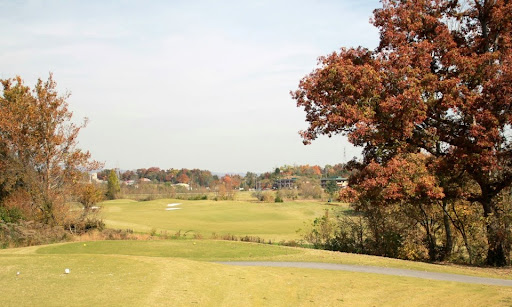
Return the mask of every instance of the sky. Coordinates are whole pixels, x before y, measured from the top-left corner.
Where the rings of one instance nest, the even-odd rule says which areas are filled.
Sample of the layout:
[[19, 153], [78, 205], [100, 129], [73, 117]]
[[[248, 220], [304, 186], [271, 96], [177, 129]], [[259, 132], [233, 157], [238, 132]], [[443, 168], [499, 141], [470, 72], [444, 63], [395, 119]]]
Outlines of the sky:
[[71, 93], [68, 101], [75, 123], [89, 118], [88, 126], [80, 132], [79, 147], [90, 151], [94, 159], [105, 163], [106, 168], [134, 169], [155, 166], [162, 168], [196, 168], [228, 173], [265, 172], [283, 165], [323, 165], [345, 162], [360, 154], [360, 148], [355, 148], [342, 136], [322, 137], [305, 146], [297, 131], [306, 129], [305, 113], [290, 96], [290, 91], [297, 90], [299, 81], [316, 67], [318, 57], [337, 51], [342, 47], [363, 46], [372, 49], [378, 45], [378, 30], [369, 23], [373, 10], [381, 6], [378, 0], [254, 1], [16, 1], [0, 0], [0, 79], [22, 76], [27, 85], [33, 86], [38, 78], [47, 79], [52, 72], [60, 93]]

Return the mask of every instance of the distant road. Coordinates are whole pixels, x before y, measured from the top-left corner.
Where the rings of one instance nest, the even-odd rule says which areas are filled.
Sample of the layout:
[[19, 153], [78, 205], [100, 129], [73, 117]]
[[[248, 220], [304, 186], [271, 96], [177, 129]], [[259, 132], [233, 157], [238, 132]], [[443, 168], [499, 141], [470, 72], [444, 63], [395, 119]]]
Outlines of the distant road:
[[250, 266], [273, 267], [304, 268], [316, 269], [335, 270], [366, 273], [371, 273], [418, 278], [427, 279], [478, 284], [500, 286], [512, 286], [512, 280], [492, 278], [479, 277], [455, 274], [420, 271], [404, 269], [383, 267], [353, 265], [311, 262], [261, 262], [253, 261], [249, 262], [241, 261], [230, 261], [228, 262], [215, 262], [215, 263], [238, 266]]

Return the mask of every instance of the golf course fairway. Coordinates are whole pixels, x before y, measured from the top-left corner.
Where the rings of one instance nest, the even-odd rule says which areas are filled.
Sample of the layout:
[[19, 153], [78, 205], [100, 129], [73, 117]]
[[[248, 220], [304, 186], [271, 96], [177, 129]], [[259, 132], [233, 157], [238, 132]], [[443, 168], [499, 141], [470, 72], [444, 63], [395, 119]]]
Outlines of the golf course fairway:
[[155, 240], [151, 241], [101, 241], [68, 243], [42, 246], [0, 250], [0, 283], [3, 306], [168, 306], [414, 306], [510, 306], [512, 302], [512, 287], [492, 286], [430, 280], [418, 278], [314, 269], [266, 267], [245, 267], [220, 264], [211, 261], [302, 261], [369, 265], [502, 278], [511, 271], [436, 265], [369, 256], [241, 242], [202, 240]]

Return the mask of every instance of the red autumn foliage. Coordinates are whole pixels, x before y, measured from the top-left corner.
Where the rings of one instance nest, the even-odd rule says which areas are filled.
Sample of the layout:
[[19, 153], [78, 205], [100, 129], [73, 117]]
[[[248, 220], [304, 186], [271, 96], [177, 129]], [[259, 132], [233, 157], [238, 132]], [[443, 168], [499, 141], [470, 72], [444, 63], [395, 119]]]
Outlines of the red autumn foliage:
[[[509, 132], [512, 120], [512, 2], [504, 0], [457, 1], [453, 0], [423, 0], [413, 1], [383, 0], [383, 8], [375, 10], [372, 22], [380, 31], [380, 44], [374, 51], [363, 48], [343, 48], [338, 52], [319, 58], [319, 67], [300, 81], [298, 90], [292, 93], [297, 105], [304, 108], [309, 127], [301, 133], [306, 144], [322, 135], [345, 134], [352, 143], [363, 148], [365, 172], [372, 175], [359, 183], [372, 186], [389, 184], [382, 192], [389, 197], [402, 197], [409, 189], [403, 185], [384, 181], [380, 173], [391, 167], [392, 159], [405, 153], [425, 152], [434, 157], [436, 165], [451, 165], [452, 169], [438, 169], [437, 176], [446, 178], [467, 175], [478, 186], [465, 199], [482, 207], [487, 230], [488, 250], [487, 263], [493, 265], [503, 265], [508, 261], [510, 246], [506, 238], [502, 212], [495, 202], [496, 197], [512, 184], [512, 139]], [[375, 173], [377, 165], [385, 164], [384, 168]], [[442, 195], [434, 191], [430, 197]], [[426, 184], [424, 188], [435, 188]]]
[[179, 183], [183, 183], [188, 184], [190, 181], [189, 177], [184, 172], [180, 174], [177, 179]]
[[351, 196], [353, 200], [359, 197], [370, 198], [381, 204], [388, 202], [404, 201], [405, 202], [431, 202], [444, 198], [443, 189], [440, 187], [436, 177], [427, 168], [427, 156], [423, 154], [410, 154], [403, 156], [398, 156], [394, 157], [385, 164], [381, 164], [374, 162], [369, 163], [364, 169], [352, 178], [353, 182], [355, 181], [354, 187], [342, 190], [343, 196]]

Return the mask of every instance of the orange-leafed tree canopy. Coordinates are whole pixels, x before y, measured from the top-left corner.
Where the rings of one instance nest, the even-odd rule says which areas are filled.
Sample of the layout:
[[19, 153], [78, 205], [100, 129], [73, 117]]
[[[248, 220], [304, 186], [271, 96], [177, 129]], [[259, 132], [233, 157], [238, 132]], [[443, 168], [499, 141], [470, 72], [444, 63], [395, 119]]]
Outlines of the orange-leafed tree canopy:
[[307, 144], [321, 135], [345, 134], [352, 143], [363, 148], [364, 161], [362, 167], [383, 164], [400, 155], [423, 152], [435, 159], [435, 165], [450, 165], [449, 169], [438, 169], [437, 178], [468, 176], [479, 187], [466, 196], [466, 200], [479, 205], [486, 221], [488, 247], [487, 262], [492, 265], [506, 264], [510, 246], [505, 235], [507, 231], [502, 212], [495, 200], [498, 195], [512, 184], [512, 2], [505, 0], [422, 0], [414, 1], [382, 0], [383, 7], [374, 11], [373, 24], [380, 30], [380, 44], [374, 51], [363, 48], [346, 48], [319, 59], [319, 67], [300, 81], [299, 89], [291, 94], [299, 106], [304, 108], [309, 127], [300, 133]]
[[78, 132], [86, 125], [76, 125], [71, 122], [72, 112], [69, 111], [66, 100], [69, 95], [60, 96], [56, 90], [56, 85], [51, 74], [46, 82], [39, 79], [33, 90], [27, 86], [19, 76], [13, 79], [0, 80], [3, 87], [0, 98], [0, 207], [11, 194], [23, 191], [27, 198], [31, 212], [31, 216], [26, 218], [34, 218], [50, 224], [59, 224], [56, 215], [57, 207], [64, 205], [67, 198], [83, 180], [83, 173], [101, 166], [96, 162], [90, 160], [90, 153], [76, 148]]

